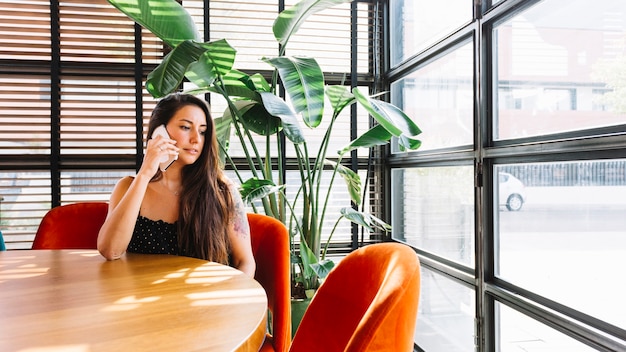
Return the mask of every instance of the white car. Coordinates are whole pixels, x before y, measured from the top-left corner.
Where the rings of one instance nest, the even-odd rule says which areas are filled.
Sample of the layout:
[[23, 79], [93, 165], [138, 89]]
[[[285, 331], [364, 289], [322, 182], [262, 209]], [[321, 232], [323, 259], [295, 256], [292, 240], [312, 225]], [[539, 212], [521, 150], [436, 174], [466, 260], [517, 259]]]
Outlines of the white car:
[[521, 181], [509, 173], [503, 172], [499, 172], [499, 190], [498, 188], [499, 196], [499, 205], [504, 206], [510, 211], [519, 211], [522, 207], [526, 199], [525, 194], [525, 186]]

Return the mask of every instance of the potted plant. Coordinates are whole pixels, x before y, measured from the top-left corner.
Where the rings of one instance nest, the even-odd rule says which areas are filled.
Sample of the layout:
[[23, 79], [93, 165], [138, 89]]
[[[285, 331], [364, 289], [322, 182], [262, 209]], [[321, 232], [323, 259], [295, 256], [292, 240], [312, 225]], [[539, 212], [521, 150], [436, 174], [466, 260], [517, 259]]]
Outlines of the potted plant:
[[[328, 243], [321, 245], [322, 225], [326, 216], [330, 191], [324, 193], [320, 191], [322, 171], [332, 172], [330, 190], [338, 176], [346, 181], [352, 201], [357, 205], [361, 203], [361, 181], [357, 173], [341, 164], [342, 156], [358, 147], [370, 148], [388, 143], [395, 136], [401, 149], [417, 149], [421, 142], [415, 138], [421, 131], [405, 113], [393, 105], [366, 95], [356, 88], [351, 91], [343, 85], [325, 86], [323, 72], [315, 59], [308, 57], [289, 57], [284, 54], [290, 38], [310, 15], [351, 0], [304, 0], [281, 12], [274, 22], [273, 31], [280, 48], [279, 54], [275, 57], [263, 59], [275, 73], [269, 81], [260, 74], [247, 74], [233, 68], [236, 52], [225, 39], [203, 42], [189, 13], [174, 0], [129, 1], [109, 0], [111, 4], [161, 39], [172, 49], [148, 76], [146, 88], [155, 97], [162, 97], [178, 89], [185, 78], [195, 85], [194, 94], [210, 92], [220, 94], [229, 105], [223, 115], [215, 118], [218, 137], [226, 163], [230, 164], [240, 179], [242, 197], [250, 203], [258, 199], [264, 213], [280, 220], [288, 226], [292, 235], [293, 282], [308, 292], [310, 296], [333, 266], [333, 262], [325, 258]], [[333, 126], [345, 107], [358, 102], [379, 123], [336, 153], [331, 161], [328, 147]], [[284, 142], [293, 144], [301, 184], [291, 199], [285, 195], [284, 165], [286, 158], [280, 145]], [[312, 129], [320, 125], [326, 100], [331, 106], [332, 115], [319, 148], [311, 151], [302, 132], [301, 123]], [[390, 226], [371, 215], [348, 207], [341, 210], [331, 234], [341, 218], [346, 218], [370, 230], [377, 228], [387, 231]], [[228, 154], [231, 135], [237, 138], [244, 151], [252, 178], [245, 180]], [[262, 152], [256, 145], [254, 135], [262, 135], [267, 146]], [[278, 85], [284, 88], [291, 104], [278, 94]]]

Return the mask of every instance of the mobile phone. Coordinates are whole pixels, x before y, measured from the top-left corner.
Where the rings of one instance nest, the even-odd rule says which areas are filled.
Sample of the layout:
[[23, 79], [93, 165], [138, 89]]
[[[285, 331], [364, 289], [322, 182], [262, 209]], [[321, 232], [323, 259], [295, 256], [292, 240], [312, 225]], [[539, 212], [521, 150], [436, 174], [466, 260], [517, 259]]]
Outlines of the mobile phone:
[[[178, 158], [178, 155], [166, 155], [161, 157], [160, 163], [160, 167], [161, 171], [165, 172], [168, 167]], [[167, 132], [165, 125], [159, 125], [154, 131], [151, 138], [155, 138], [158, 135], [162, 136], [162, 137], [170, 139], [169, 135]]]

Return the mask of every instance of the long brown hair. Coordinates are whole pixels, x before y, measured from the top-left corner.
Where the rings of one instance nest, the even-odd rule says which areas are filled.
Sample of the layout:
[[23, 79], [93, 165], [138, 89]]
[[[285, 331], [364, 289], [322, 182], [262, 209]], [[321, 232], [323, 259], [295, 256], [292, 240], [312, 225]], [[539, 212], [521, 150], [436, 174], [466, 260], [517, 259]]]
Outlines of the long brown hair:
[[[148, 127], [148, 136], [151, 136], [155, 128], [162, 124], [167, 124], [176, 112], [184, 106], [191, 105], [197, 106], [203, 110], [206, 116], [207, 124], [203, 148], [200, 157], [192, 164], [183, 167], [181, 178], [182, 188], [179, 199], [178, 240], [180, 254], [221, 263], [228, 264], [230, 249], [228, 231], [234, 210], [234, 203], [220, 163], [218, 146], [214, 124], [207, 103], [203, 100], [189, 94], [173, 93], [160, 100], [152, 112]], [[163, 177], [160, 169], [151, 181], [157, 181]]]

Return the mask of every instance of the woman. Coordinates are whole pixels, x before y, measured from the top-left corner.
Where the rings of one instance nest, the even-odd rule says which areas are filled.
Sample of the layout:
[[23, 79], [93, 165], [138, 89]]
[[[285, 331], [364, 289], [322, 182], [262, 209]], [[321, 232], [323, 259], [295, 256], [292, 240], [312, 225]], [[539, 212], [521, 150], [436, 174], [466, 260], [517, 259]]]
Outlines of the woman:
[[[202, 100], [191, 95], [176, 93], [161, 99], [153, 111], [148, 128], [148, 140], [144, 159], [140, 169], [136, 175], [123, 178], [117, 183], [110, 197], [108, 216], [99, 233], [98, 240], [98, 250], [108, 260], [118, 259], [126, 251], [144, 253], [163, 253], [188, 256], [228, 264], [253, 277], [255, 269], [250, 240], [249, 227], [243, 203], [236, 188], [223, 173], [219, 165], [218, 148], [214, 125], [207, 104]], [[163, 172], [159, 167], [161, 157], [178, 156], [176, 160]], [[170, 138], [152, 134], [159, 125], [165, 125]]]

